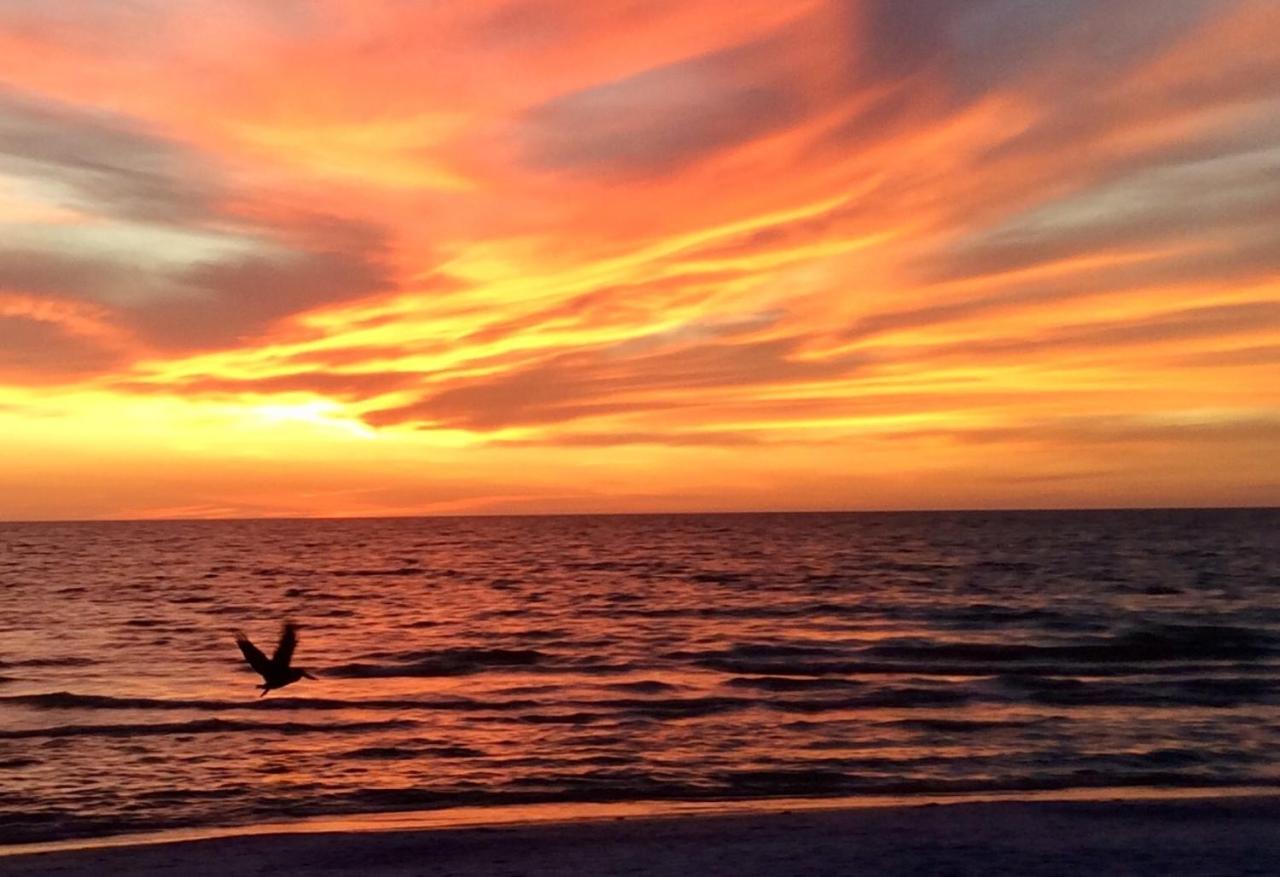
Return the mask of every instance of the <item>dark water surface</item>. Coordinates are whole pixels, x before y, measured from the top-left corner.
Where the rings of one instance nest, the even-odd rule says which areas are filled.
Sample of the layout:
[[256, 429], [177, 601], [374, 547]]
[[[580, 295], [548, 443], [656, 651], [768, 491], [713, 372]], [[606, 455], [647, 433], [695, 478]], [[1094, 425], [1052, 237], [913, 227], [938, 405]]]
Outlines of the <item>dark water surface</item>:
[[[1280, 510], [1049, 513], [821, 514], [126, 523], [0, 524], [0, 843], [173, 827], [227, 825], [296, 816], [548, 801], [706, 800], [1147, 786], [1223, 788], [1280, 784]], [[304, 626], [296, 661], [320, 676], [261, 699], [228, 631], [242, 627], [268, 652], [285, 616]]]

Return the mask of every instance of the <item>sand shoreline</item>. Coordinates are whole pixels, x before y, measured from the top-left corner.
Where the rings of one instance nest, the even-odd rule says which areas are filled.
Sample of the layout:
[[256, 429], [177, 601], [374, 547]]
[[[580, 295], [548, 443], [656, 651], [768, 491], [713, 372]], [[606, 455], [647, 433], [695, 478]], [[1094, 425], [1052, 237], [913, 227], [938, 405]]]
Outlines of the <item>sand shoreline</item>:
[[[570, 817], [547, 812], [512, 820], [419, 822], [414, 828], [403, 813], [296, 823], [180, 838], [174, 833], [66, 842], [75, 848], [15, 844], [2, 850], [0, 875], [167, 874], [303, 873], [322, 870], [326, 874], [549, 875], [553, 874], [752, 875], [864, 873], [868, 874], [967, 873], [1078, 874], [1085, 870], [1137, 874], [1266, 874], [1280, 872], [1280, 794], [1173, 795], [1089, 796], [994, 800], [884, 802], [776, 801], [771, 809], [668, 808], [644, 811], [641, 805], [602, 805]], [[412, 814], [420, 819], [441, 814]]]

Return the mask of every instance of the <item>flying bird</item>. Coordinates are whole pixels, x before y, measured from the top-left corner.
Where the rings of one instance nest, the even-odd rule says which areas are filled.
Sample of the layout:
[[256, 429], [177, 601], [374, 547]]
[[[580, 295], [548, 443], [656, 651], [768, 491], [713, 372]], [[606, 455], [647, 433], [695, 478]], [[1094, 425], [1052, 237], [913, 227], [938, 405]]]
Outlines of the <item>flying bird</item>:
[[286, 622], [283, 626], [279, 641], [273, 655], [269, 658], [250, 641], [244, 632], [238, 630], [234, 632], [235, 639], [246, 660], [253, 670], [263, 677], [264, 683], [258, 687], [262, 689], [261, 697], [271, 690], [285, 687], [302, 678], [315, 679], [309, 672], [302, 668], [291, 666], [292, 657], [298, 641], [297, 626], [291, 622]]

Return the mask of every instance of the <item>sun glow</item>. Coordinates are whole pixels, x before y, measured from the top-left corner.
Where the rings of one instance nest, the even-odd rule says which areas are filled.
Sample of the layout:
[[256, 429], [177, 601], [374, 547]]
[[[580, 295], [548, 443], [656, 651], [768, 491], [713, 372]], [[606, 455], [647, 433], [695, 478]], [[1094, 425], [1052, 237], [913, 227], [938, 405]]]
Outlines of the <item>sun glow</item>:
[[366, 440], [374, 440], [378, 434], [344, 410], [342, 405], [329, 400], [313, 400], [308, 402], [263, 404], [250, 407], [247, 413], [272, 427], [297, 425], [314, 427], [320, 430], [333, 431]]

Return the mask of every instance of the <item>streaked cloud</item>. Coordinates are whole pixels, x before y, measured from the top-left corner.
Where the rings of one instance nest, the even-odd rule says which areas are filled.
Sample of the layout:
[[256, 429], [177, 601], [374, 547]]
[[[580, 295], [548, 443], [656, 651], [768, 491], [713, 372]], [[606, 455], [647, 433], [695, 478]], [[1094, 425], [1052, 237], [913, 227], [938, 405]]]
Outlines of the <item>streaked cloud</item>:
[[[0, 449], [28, 466], [1, 479], [0, 517], [1044, 505], [1276, 502], [1280, 415], [1280, 12], [1270, 0], [1004, 0], [655, 2], [297, 3], [71, 3], [0, 6], [0, 346]], [[19, 498], [44, 483], [70, 486], [36, 501]]]

